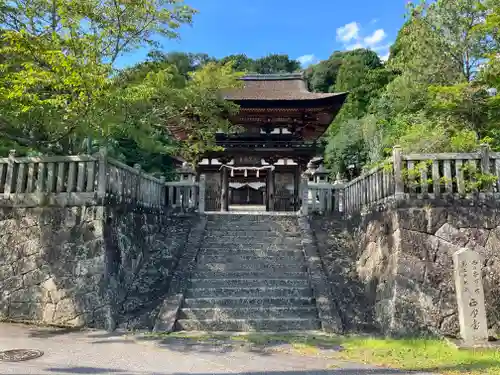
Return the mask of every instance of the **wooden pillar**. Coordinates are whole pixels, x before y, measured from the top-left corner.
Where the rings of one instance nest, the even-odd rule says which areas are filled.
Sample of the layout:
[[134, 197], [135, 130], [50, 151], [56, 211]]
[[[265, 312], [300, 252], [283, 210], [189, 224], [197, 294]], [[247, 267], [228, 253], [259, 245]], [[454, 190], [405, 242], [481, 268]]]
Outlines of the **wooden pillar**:
[[275, 193], [275, 173], [273, 169], [269, 169], [268, 192], [269, 200], [268, 198], [269, 203], [269, 207], [268, 211], [274, 211], [275, 209], [274, 201], [275, 201], [274, 197]]
[[396, 199], [400, 199], [404, 198], [404, 182], [402, 174], [403, 165], [402, 154], [402, 150], [401, 146], [397, 145], [393, 147], [393, 163], [394, 175], [395, 191], [395, 195]]
[[229, 180], [228, 175], [229, 173], [228, 168], [223, 167], [221, 173], [222, 171], [221, 186], [221, 211], [226, 213], [229, 209]]
[[[271, 168], [267, 170], [267, 180], [266, 187], [267, 203], [268, 201], [267, 208], [266, 206], [267, 211], [274, 211], [275, 209], [274, 203], [275, 199], [275, 170]], [[271, 166], [275, 166], [274, 165], [278, 160], [278, 158], [273, 156], [274, 157], [269, 157], [265, 159], [267, 163]]]

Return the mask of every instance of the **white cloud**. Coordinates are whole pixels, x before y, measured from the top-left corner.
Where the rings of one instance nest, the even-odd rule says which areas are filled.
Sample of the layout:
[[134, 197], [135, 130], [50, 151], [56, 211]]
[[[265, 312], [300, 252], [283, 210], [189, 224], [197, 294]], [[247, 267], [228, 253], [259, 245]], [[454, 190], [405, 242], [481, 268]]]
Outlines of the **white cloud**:
[[317, 60], [314, 54], [307, 54], [297, 58], [297, 62], [298, 60], [302, 66], [302, 67], [306, 67], [316, 62]]
[[387, 62], [388, 58], [389, 60], [390, 52], [387, 52], [385, 55], [381, 56], [380, 57], [381, 61], [386, 62]]
[[355, 22], [352, 22], [338, 28], [336, 31], [337, 35], [337, 39], [342, 41], [345, 42], [349, 42], [353, 40], [357, 40], [359, 37], [360, 27], [359, 23]]
[[364, 38], [364, 42], [367, 46], [371, 47], [373, 46], [377, 46], [377, 44], [381, 42], [385, 39], [387, 35], [385, 31], [382, 29], [378, 29], [371, 34], [371, 35]]
[[[386, 61], [389, 55], [389, 49], [391, 44], [387, 42], [383, 43], [387, 37], [387, 34], [384, 29], [380, 28], [375, 30], [370, 34], [363, 33], [362, 28], [359, 22], [354, 21], [337, 29], [337, 40], [342, 42], [344, 49], [351, 50], [366, 48], [374, 51], [378, 53], [382, 61]], [[372, 25], [378, 22], [378, 20], [374, 19], [369, 23]]]

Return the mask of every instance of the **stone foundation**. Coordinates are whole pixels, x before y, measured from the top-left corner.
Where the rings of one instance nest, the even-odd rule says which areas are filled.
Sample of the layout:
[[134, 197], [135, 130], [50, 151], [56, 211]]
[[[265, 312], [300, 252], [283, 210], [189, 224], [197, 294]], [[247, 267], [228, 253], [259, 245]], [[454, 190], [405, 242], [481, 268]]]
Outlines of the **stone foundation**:
[[317, 217], [313, 220], [317, 241], [335, 293], [339, 296], [339, 308], [346, 331], [365, 330], [371, 327], [386, 334], [401, 336], [428, 334], [435, 335], [457, 335], [459, 331], [452, 258], [453, 253], [463, 247], [470, 247], [484, 256], [483, 274], [488, 322], [492, 333], [500, 331], [500, 207], [493, 203], [468, 201], [439, 201], [394, 203], [379, 207], [364, 215], [345, 220], [334, 218]]
[[154, 315], [168, 289], [171, 274], [184, 248], [191, 226], [196, 218], [170, 217], [153, 212], [147, 213], [131, 207], [119, 206], [118, 207], [18, 208], [0, 208], [0, 319], [70, 326], [84, 326], [112, 329], [119, 325], [129, 328], [148, 328], [153, 325]]

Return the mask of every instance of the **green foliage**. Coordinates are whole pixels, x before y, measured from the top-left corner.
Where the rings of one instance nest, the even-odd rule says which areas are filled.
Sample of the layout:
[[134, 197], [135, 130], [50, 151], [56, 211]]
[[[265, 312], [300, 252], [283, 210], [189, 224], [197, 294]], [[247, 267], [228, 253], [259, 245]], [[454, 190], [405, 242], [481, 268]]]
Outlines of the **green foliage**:
[[296, 60], [291, 60], [287, 54], [271, 54], [261, 58], [256, 59], [252, 59], [243, 54], [239, 54], [237, 55], [232, 55], [222, 58], [219, 62], [223, 64], [231, 63], [235, 71], [242, 72], [262, 74], [285, 73], [291, 73], [299, 71], [301, 67], [300, 63]]
[[311, 89], [318, 91], [349, 91], [348, 100], [328, 131], [325, 156], [333, 170], [350, 177], [347, 165], [356, 165], [354, 177], [364, 169], [362, 165], [375, 165], [388, 156], [393, 145], [400, 144], [405, 152], [464, 152], [477, 149], [480, 143], [488, 142], [492, 150], [500, 150], [500, 95], [491, 96], [491, 88], [500, 90], [500, 36], [500, 0], [436, 0], [409, 4], [406, 22], [399, 32], [387, 63], [382, 65], [374, 53], [364, 50], [334, 53], [329, 59], [309, 68], [307, 75]]
[[427, 178], [424, 180], [422, 180], [422, 176], [426, 174], [429, 168], [432, 164], [432, 160], [428, 160], [426, 161], [422, 161], [417, 163], [411, 168], [402, 168], [402, 177], [405, 184], [411, 188], [415, 188], [420, 185], [424, 183], [428, 185], [432, 184], [433, 181], [432, 178]]
[[[139, 0], [134, 2], [118, 0], [49, 1], [45, 0], [36, 1], [18, 0], [12, 2], [0, 1], [0, 56], [6, 57], [0, 61], [0, 108], [0, 136], [27, 148], [32, 148], [47, 153], [74, 153], [89, 150], [93, 139], [100, 139], [102, 144], [110, 141], [116, 117], [121, 117], [118, 110], [126, 96], [117, 94], [113, 76], [112, 65], [118, 56], [142, 46], [153, 45], [156, 36], [178, 37], [177, 30], [181, 24], [190, 22], [194, 11], [179, 0]], [[149, 137], [149, 126], [139, 122], [133, 132]]]
[[475, 163], [465, 163], [460, 169], [463, 176], [465, 193], [469, 193], [478, 192], [480, 191], [483, 192], [491, 189], [498, 181], [498, 177], [492, 174], [488, 173], [482, 173]]
[[[460, 176], [451, 178], [443, 176], [439, 179], [439, 186], [455, 184], [464, 196], [473, 193], [491, 191], [492, 187], [497, 183], [498, 177], [489, 173], [483, 173], [477, 166], [475, 162], [469, 162], [464, 164], [459, 168]], [[402, 177], [405, 185], [414, 190], [423, 185], [431, 186], [434, 182], [430, 172], [430, 168], [433, 164], [433, 160], [427, 160], [416, 163], [412, 168], [402, 168]], [[421, 179], [425, 176], [425, 180]]]

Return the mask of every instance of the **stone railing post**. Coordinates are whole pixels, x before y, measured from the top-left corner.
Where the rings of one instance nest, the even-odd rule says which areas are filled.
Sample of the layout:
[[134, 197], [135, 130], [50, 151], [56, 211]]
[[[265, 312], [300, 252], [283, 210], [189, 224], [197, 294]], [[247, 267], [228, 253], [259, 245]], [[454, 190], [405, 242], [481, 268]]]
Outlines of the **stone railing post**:
[[338, 212], [343, 213], [345, 210], [345, 185], [347, 184], [347, 180], [343, 179], [339, 179], [335, 181], [336, 186], [337, 186], [335, 198], [337, 201], [336, 205], [338, 208]]
[[394, 173], [395, 191], [395, 195], [396, 199], [400, 199], [404, 197], [404, 184], [402, 170], [403, 168], [402, 149], [399, 145], [393, 146], [392, 160]]
[[[484, 174], [490, 174], [490, 154], [489, 145], [487, 144], [481, 144], [480, 146], [481, 162], [481, 173]], [[485, 193], [491, 193], [492, 191], [493, 186], [489, 185], [491, 186], [487, 186]]]
[[301, 211], [301, 216], [308, 216], [309, 202], [309, 189], [308, 185], [309, 179], [307, 176], [302, 176], [301, 187], [302, 204]]
[[97, 196], [99, 200], [103, 201], [106, 197], [107, 188], [108, 176], [107, 157], [108, 159], [107, 150], [105, 147], [100, 147], [98, 155], [98, 177]]
[[198, 203], [198, 211], [200, 215], [204, 214], [205, 212], [205, 200], [206, 180], [206, 176], [205, 174], [201, 174], [199, 178], [199, 182]]
[[135, 168], [137, 172], [136, 189], [135, 193], [135, 197], [132, 197], [130, 198], [136, 201], [133, 203], [140, 203], [141, 201], [141, 181], [141, 168], [140, 164], [136, 163], [135, 165], [134, 163], [134, 168]]
[[165, 184], [166, 180], [165, 176], [160, 176], [161, 188], [160, 195], [159, 206], [162, 208], [164, 208], [166, 204], [166, 186]]
[[12, 191], [13, 189], [13, 185], [14, 181], [13, 181], [15, 162], [16, 150], [10, 150], [9, 153], [8, 159], [8, 163], [6, 177], [4, 189], [4, 198], [9, 199]]

